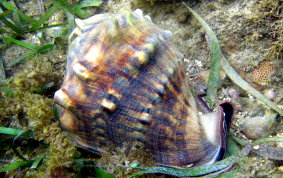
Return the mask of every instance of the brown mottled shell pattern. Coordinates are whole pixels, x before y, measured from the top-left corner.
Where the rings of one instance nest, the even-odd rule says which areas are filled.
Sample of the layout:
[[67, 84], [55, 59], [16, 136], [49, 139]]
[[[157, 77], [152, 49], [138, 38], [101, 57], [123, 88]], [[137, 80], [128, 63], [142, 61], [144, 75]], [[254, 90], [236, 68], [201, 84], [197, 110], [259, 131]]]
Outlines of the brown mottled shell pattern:
[[100, 14], [85, 20], [77, 20], [78, 26], [70, 36], [71, 43], [67, 60], [66, 75], [62, 85], [55, 95], [55, 102], [61, 106], [61, 115], [60, 119], [62, 127], [69, 132], [71, 138], [77, 143], [85, 147], [102, 151], [111, 145], [120, 146], [125, 142], [137, 141], [145, 144], [152, 153], [155, 161], [158, 164], [176, 167], [196, 166], [208, 163], [218, 156], [220, 141], [216, 139], [216, 143], [212, 143], [204, 127], [187, 83], [183, 61], [183, 56], [171, 42], [171, 33], [161, 29], [154, 24], [148, 16], [143, 16], [141, 9], [133, 12], [118, 15]]

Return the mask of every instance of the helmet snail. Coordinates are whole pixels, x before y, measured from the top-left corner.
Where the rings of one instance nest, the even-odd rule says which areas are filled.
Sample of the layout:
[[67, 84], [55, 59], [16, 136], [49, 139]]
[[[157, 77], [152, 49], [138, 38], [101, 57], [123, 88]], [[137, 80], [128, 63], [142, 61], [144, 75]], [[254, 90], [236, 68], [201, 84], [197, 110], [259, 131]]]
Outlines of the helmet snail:
[[137, 9], [133, 12], [118, 15], [100, 14], [85, 20], [76, 20], [77, 27], [72, 33], [69, 38], [71, 42], [67, 60], [66, 75], [60, 89], [55, 93], [54, 100], [60, 107], [60, 121], [63, 128], [68, 132], [73, 140], [84, 147], [101, 151], [112, 145], [119, 146], [124, 142], [137, 141], [143, 143], [151, 152], [156, 164], [181, 168], [192, 166], [198, 166], [212, 163], [219, 159], [226, 147], [226, 139], [223, 109], [219, 107], [215, 112], [201, 114], [187, 84], [187, 79], [183, 62], [183, 56], [176, 48], [171, 41], [171, 32], [161, 29], [152, 22], [149, 16], [144, 16], [141, 10]]

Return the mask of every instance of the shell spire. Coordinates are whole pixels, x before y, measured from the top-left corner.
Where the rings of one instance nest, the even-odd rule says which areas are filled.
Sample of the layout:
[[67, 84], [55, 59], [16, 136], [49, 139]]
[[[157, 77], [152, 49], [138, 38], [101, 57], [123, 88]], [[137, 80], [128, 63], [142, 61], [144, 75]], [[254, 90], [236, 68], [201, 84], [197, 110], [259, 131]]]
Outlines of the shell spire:
[[85, 20], [76, 20], [78, 26], [70, 36], [71, 43], [68, 55], [66, 73], [62, 87], [55, 93], [54, 100], [60, 107], [60, 120], [62, 127], [69, 132], [71, 138], [77, 143], [87, 148], [98, 150], [102, 152], [112, 145], [121, 146], [123, 142], [137, 141], [143, 143], [151, 152], [156, 164], [182, 168], [189, 166], [198, 166], [216, 161], [223, 148], [224, 139], [223, 120], [223, 113], [220, 108], [217, 112], [206, 115], [200, 115], [188, 85], [183, 62], [183, 56], [176, 48], [171, 41], [171, 32], [161, 29], [152, 22], [149, 16], [144, 16], [140, 9], [133, 12], [117, 15], [100, 14]]

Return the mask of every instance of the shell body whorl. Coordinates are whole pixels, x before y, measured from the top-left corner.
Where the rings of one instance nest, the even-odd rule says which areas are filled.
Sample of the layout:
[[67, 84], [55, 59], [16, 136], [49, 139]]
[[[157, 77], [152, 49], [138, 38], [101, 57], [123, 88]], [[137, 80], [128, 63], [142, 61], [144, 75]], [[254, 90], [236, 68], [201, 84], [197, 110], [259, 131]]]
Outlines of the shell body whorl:
[[[79, 144], [85, 147], [103, 151], [107, 147], [111, 145], [120, 145], [124, 142], [138, 141], [143, 143], [150, 149], [157, 164], [178, 167], [185, 167], [189, 165], [197, 166], [214, 162], [221, 151], [223, 138], [223, 119], [221, 110], [208, 117], [200, 116], [188, 86], [183, 63], [183, 56], [171, 42], [171, 33], [161, 29], [154, 24], [148, 16], [144, 16], [140, 10], [133, 11], [135, 12], [116, 15], [100, 14], [85, 20], [77, 20], [78, 26], [70, 36], [71, 43], [67, 60], [66, 75], [62, 86], [55, 94], [54, 100], [61, 108], [60, 122], [63, 128], [70, 133], [70, 137]], [[211, 127], [205, 126], [212, 118], [217, 117]], [[209, 132], [215, 132], [211, 137]]]

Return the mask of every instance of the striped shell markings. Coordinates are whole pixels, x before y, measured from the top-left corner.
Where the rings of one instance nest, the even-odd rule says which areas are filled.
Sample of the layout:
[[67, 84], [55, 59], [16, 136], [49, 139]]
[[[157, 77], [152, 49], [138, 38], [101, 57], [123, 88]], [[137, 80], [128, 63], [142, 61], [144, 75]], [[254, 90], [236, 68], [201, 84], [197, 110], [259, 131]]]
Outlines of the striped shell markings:
[[149, 16], [144, 16], [141, 10], [137, 9], [133, 12], [115, 15], [105, 14], [99, 14], [84, 20], [76, 19], [77, 27], [69, 37], [70, 43], [65, 76], [62, 86], [55, 94], [54, 100], [60, 109], [60, 119], [61, 125], [69, 134], [72, 140], [83, 147], [103, 152], [109, 146], [120, 146], [125, 142], [141, 142], [149, 149], [156, 164], [180, 168], [209, 164], [216, 161], [220, 156], [225, 148], [225, 136], [223, 126], [223, 114], [220, 107], [216, 112], [205, 114], [199, 112], [188, 85], [183, 60], [183, 55], [179, 52], [171, 41], [171, 32], [163, 30], [153, 23]]

